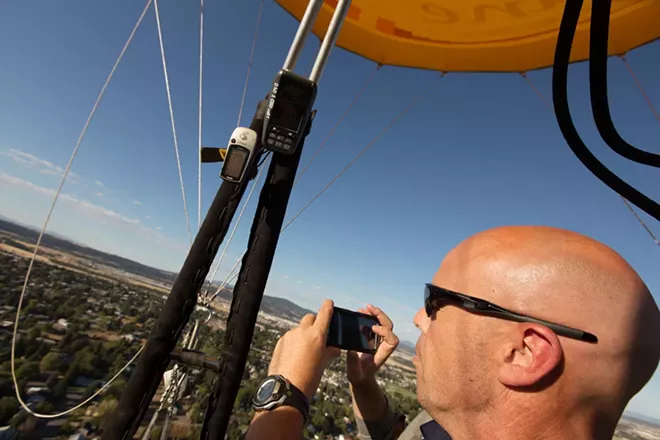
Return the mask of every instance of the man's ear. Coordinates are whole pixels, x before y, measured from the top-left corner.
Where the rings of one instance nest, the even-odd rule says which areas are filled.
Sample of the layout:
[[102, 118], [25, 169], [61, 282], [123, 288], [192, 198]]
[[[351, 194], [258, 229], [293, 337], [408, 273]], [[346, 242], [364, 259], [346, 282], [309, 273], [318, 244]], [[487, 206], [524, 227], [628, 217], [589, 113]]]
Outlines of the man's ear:
[[520, 323], [514, 331], [510, 334], [510, 338], [500, 351], [498, 380], [504, 385], [510, 387], [527, 387], [544, 384], [552, 373], [557, 370], [563, 360], [563, 350], [557, 335], [547, 327], [534, 323]]

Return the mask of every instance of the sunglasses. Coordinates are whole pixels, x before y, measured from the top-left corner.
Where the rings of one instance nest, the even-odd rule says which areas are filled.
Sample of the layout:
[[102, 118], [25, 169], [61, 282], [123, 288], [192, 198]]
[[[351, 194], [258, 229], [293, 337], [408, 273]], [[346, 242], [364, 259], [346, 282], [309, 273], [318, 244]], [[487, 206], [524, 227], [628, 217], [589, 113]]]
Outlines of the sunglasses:
[[557, 335], [592, 343], [598, 343], [597, 337], [591, 333], [529, 316], [509, 310], [485, 300], [473, 297], [443, 288], [427, 283], [425, 288], [424, 301], [426, 313], [429, 319], [433, 313], [444, 305], [450, 304], [475, 314], [503, 319], [518, 322], [531, 322], [543, 325], [554, 331]]

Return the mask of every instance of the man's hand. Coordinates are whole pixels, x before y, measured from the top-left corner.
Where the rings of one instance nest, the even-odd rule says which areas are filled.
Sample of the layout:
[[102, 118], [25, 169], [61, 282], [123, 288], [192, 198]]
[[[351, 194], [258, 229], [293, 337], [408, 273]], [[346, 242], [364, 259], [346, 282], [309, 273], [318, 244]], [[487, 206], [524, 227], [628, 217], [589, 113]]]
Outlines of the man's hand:
[[371, 328], [376, 334], [382, 337], [382, 341], [374, 355], [349, 351], [347, 353], [347, 374], [349, 382], [354, 385], [361, 383], [366, 379], [372, 378], [379, 368], [383, 365], [399, 344], [399, 339], [393, 332], [393, 323], [387, 315], [378, 308], [371, 305], [367, 305], [367, 309], [358, 309], [359, 312], [375, 316], [381, 325], [375, 325]]
[[279, 374], [283, 376], [299, 389], [311, 400], [319, 385], [323, 372], [330, 360], [340, 354], [340, 349], [332, 347], [326, 347], [326, 339], [332, 316], [334, 304], [332, 300], [326, 300], [321, 307], [317, 315], [308, 314], [303, 317], [299, 325], [282, 336], [276, 345], [268, 371], [268, 375]]

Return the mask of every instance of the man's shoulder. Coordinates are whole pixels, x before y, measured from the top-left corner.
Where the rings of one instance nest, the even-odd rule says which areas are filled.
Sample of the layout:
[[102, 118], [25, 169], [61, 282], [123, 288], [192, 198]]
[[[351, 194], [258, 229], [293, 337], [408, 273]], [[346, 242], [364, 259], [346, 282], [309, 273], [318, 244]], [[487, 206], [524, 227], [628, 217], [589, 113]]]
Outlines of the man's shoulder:
[[430, 415], [425, 411], [423, 410], [414, 418], [397, 440], [451, 440], [451, 438], [447, 432], [443, 429], [441, 425], [434, 421]]
[[398, 438], [398, 440], [423, 440], [422, 434], [420, 429], [422, 425], [433, 420], [428, 413], [423, 409], [408, 425], [402, 433]]

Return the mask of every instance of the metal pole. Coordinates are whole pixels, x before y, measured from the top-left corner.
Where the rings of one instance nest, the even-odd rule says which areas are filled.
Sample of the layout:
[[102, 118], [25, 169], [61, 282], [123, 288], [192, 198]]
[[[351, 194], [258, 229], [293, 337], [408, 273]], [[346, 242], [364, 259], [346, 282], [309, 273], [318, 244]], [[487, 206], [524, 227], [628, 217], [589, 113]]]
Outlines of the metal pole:
[[309, 78], [309, 79], [318, 84], [321, 76], [329, 58], [330, 53], [338, 38], [342, 26], [351, 4], [351, 0], [339, 0], [336, 8], [323, 40]]
[[283, 69], [292, 71], [302, 51], [306, 39], [312, 29], [321, 8], [323, 4], [323, 0], [310, 0], [304, 15], [301, 20], [297, 31], [284, 64]]

